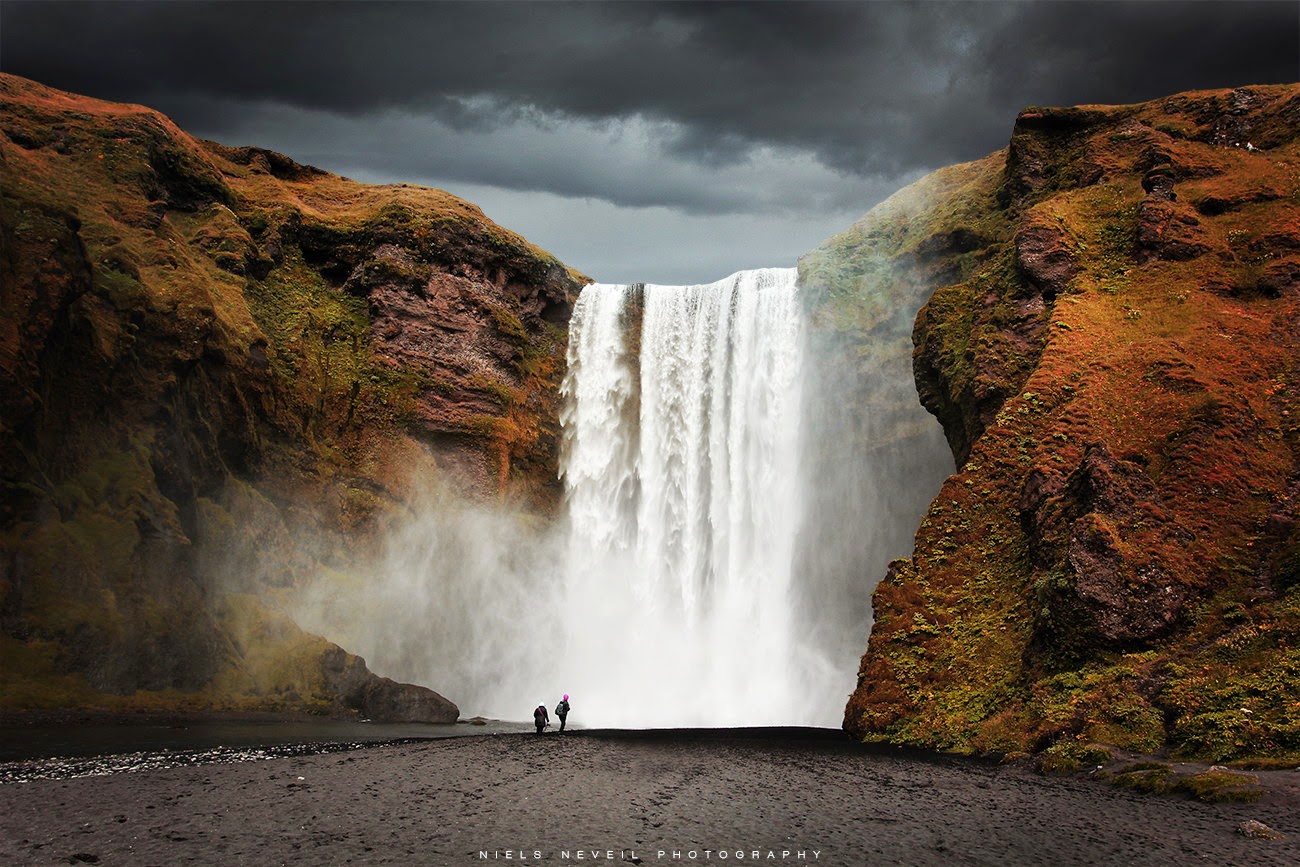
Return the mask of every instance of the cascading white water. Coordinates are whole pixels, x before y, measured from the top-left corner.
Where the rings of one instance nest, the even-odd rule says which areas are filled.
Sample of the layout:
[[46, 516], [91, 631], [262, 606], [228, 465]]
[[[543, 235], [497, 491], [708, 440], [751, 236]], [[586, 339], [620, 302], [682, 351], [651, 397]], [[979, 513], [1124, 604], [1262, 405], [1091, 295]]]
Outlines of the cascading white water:
[[800, 422], [804, 327], [796, 290], [796, 268], [745, 271], [716, 283], [692, 286], [592, 285], [584, 289], [573, 311], [564, 395], [562, 472], [567, 492], [569, 538], [563, 609], [565, 646], [557, 665], [563, 683], [606, 725], [713, 725], [826, 723], [803, 697], [814, 668], [795, 628], [792, 589], [795, 547], [801, 517]]

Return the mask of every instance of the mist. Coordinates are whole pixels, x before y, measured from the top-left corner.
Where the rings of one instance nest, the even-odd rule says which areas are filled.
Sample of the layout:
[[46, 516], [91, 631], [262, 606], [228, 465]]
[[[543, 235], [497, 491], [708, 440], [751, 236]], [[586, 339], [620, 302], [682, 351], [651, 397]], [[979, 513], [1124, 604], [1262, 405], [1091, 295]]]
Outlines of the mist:
[[921, 406], [913, 383], [911, 329], [920, 305], [899, 307], [876, 331], [868, 352], [836, 333], [811, 328], [806, 349], [808, 374], [804, 387], [804, 417], [809, 420], [800, 463], [806, 494], [796, 557], [801, 587], [795, 616], [806, 641], [836, 668], [837, 708], [840, 715], [857, 681], [858, 660], [865, 651], [872, 622], [871, 595], [892, 560], [911, 556], [917, 527], [945, 478], [954, 471], [953, 459], [939, 423]]
[[463, 716], [526, 720], [539, 702], [554, 704], [563, 686], [552, 672], [563, 630], [559, 617], [565, 556], [563, 528], [524, 512], [469, 500], [447, 488], [424, 483], [406, 519], [388, 532], [377, 561], [357, 568], [350, 577], [324, 576], [297, 591], [290, 612], [305, 629], [318, 632], [365, 658], [372, 671], [396, 680], [427, 685], [458, 704]]

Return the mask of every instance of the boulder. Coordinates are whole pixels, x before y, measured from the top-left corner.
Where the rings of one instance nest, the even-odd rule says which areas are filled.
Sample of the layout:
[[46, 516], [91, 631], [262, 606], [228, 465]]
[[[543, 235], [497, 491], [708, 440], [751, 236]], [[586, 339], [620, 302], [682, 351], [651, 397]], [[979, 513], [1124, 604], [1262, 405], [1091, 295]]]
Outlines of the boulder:
[[335, 702], [345, 708], [358, 712], [364, 717], [376, 722], [455, 723], [459, 716], [459, 709], [454, 703], [430, 689], [417, 685], [397, 682], [385, 677], [377, 676], [369, 670], [363, 658], [349, 653], [336, 645], [321, 654], [321, 669], [326, 686]]

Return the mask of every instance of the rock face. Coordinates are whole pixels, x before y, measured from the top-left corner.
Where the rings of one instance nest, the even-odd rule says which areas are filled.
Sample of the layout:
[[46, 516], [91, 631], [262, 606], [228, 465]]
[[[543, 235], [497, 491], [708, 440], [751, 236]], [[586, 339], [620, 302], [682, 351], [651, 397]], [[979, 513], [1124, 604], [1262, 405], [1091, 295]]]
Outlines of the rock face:
[[510, 496], [544, 510], [556, 502], [557, 397], [569, 310], [583, 279], [541, 250], [487, 220], [477, 208], [436, 189], [360, 185], [257, 148], [232, 148], [193, 139], [157, 112], [65, 94], [14, 76], [0, 76], [0, 584], [0, 656], [6, 709], [87, 704], [115, 707], [196, 705], [324, 710], [349, 708], [401, 718], [449, 716], [440, 699], [374, 678], [354, 656], [351, 670], [364, 673], [364, 697], [330, 679], [323, 654], [343, 654], [276, 613], [274, 592], [324, 568], [342, 577], [389, 515], [400, 512], [417, 475], [480, 497]]
[[920, 525], [912, 557], [893, 563], [874, 594], [875, 623], [844, 725], [858, 737], [966, 751], [1036, 750], [1064, 742], [1102, 742], [1140, 751], [1162, 748], [1213, 760], [1300, 752], [1300, 706], [1293, 701], [1300, 647], [1300, 281], [1300, 89], [1290, 85], [1182, 94], [1142, 105], [1027, 110], [1018, 117], [1008, 150], [920, 181], [915, 195], [926, 201], [894, 235], [891, 279], [924, 281], [931, 295], [915, 321], [914, 370], [921, 401], [942, 423], [958, 465]]
[[1030, 563], [1042, 577], [1041, 606], [1030, 650], [1042, 661], [1085, 659], [1096, 646], [1123, 647], [1152, 640], [1168, 632], [1177, 621], [1187, 597], [1187, 590], [1168, 570], [1184, 573], [1189, 566], [1173, 551], [1156, 563], [1146, 555], [1152, 542], [1173, 546], [1189, 544], [1194, 535], [1180, 526], [1176, 515], [1161, 506], [1159, 491], [1139, 465], [1114, 459], [1103, 444], [1087, 446], [1078, 467], [1064, 480], [1053, 480], [1038, 469], [1031, 471], [1021, 498], [1020, 516], [1029, 546]]

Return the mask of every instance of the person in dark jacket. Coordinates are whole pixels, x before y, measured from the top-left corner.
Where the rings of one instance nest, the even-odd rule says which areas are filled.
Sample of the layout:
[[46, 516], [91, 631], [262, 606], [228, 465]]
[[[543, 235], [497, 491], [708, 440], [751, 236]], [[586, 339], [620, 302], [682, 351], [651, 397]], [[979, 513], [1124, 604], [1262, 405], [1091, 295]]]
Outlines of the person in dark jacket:
[[544, 705], [540, 704], [534, 711], [534, 721], [536, 726], [537, 734], [542, 734], [544, 729], [549, 723], [549, 718], [547, 710]]
[[561, 702], [557, 704], [555, 711], [560, 721], [560, 726], [559, 731], [562, 732], [565, 730], [565, 722], [570, 709], [569, 698], [568, 694], [564, 694]]

